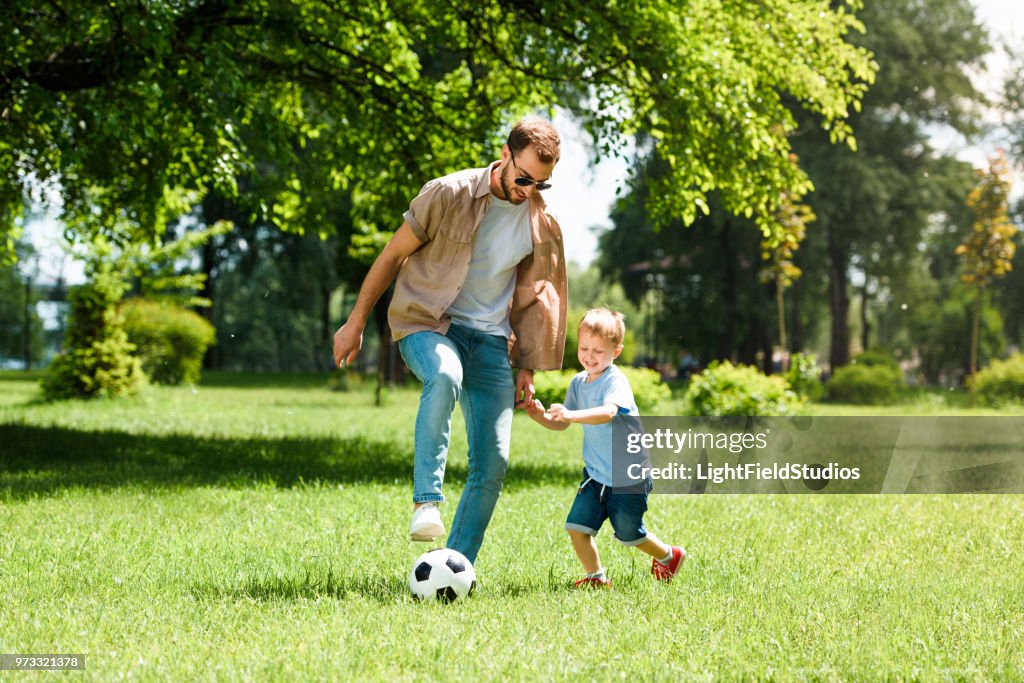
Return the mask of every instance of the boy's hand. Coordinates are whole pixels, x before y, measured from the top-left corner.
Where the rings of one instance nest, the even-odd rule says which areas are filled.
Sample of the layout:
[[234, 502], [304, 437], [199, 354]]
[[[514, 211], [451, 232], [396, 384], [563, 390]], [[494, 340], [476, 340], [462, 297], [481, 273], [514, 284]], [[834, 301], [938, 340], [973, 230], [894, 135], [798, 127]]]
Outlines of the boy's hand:
[[552, 404], [548, 411], [548, 415], [553, 421], [567, 423], [571, 422], [571, 415], [573, 411], [566, 409], [564, 405], [555, 403], [557, 404]]
[[543, 404], [538, 399], [534, 399], [533, 401], [525, 406], [525, 409], [528, 414], [533, 417], [544, 417], [545, 411]]

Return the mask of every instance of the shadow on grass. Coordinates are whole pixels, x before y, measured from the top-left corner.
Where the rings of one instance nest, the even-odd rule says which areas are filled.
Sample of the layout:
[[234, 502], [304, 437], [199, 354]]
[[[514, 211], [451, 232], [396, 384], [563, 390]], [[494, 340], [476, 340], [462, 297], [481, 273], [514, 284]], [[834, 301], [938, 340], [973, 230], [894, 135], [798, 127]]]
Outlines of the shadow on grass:
[[[140, 435], [114, 431], [83, 431], [64, 428], [21, 425], [0, 425], [0, 500], [20, 500], [73, 488], [149, 487], [155, 489], [201, 486], [221, 486], [235, 488], [270, 485], [285, 488], [309, 482], [334, 483], [412, 483], [412, 455], [406, 447], [395, 442], [365, 438], [202, 438], [192, 435]], [[577, 467], [542, 464], [513, 464], [505, 483], [574, 485], [578, 476]], [[461, 486], [467, 474], [464, 460], [449, 463], [445, 482]]]

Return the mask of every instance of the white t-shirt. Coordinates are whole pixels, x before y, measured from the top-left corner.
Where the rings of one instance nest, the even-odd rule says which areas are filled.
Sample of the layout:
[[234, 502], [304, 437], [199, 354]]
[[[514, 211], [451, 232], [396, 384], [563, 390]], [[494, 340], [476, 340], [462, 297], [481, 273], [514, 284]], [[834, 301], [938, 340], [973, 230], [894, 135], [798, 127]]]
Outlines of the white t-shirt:
[[447, 311], [454, 323], [489, 334], [507, 337], [512, 334], [508, 318], [508, 308], [513, 294], [518, 264], [534, 250], [529, 218], [529, 200], [518, 205], [492, 196], [489, 207], [475, 234], [468, 274], [461, 290]]

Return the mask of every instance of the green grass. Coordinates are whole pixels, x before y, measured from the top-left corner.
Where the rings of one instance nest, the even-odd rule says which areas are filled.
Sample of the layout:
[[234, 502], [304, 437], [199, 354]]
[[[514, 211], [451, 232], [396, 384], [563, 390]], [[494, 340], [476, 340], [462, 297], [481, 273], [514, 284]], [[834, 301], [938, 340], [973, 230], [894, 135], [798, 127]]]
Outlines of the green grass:
[[[417, 397], [413, 390], [390, 390], [385, 408], [373, 408], [371, 392], [331, 393], [322, 377], [279, 377], [268, 386], [244, 377], [212, 377], [197, 388], [155, 388], [133, 401], [35, 404], [35, 383], [6, 375], [0, 386], [0, 652], [87, 653], [86, 679], [221, 680], [507, 678], [517, 680], [639, 678], [825, 680], [1024, 680], [1024, 531], [1021, 496], [653, 496], [647, 523], [659, 537], [686, 545], [691, 559], [672, 585], [652, 583], [643, 557], [601, 533], [598, 544], [616, 587], [610, 592], [578, 593], [567, 587], [580, 573], [562, 526], [579, 475], [581, 430], [550, 433], [518, 415], [514, 425], [511, 470], [476, 568], [481, 584], [474, 599], [448, 607], [411, 601], [404, 582], [413, 559], [428, 546], [404, 541], [410, 509], [412, 425]], [[446, 491], [455, 502], [466, 477], [465, 434], [457, 411]], [[830, 406], [831, 414], [913, 414], [922, 407], [908, 403], [901, 412], [875, 413]], [[975, 414], [946, 404], [937, 412]]]

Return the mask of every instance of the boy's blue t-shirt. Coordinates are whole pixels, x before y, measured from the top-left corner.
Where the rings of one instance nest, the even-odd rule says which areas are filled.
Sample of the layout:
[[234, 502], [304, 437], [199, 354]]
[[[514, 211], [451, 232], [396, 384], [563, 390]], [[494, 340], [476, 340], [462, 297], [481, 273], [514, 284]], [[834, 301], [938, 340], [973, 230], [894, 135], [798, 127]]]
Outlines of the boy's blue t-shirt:
[[583, 452], [584, 464], [594, 480], [604, 485], [613, 486], [613, 468], [612, 463], [613, 441], [613, 425], [639, 413], [629, 382], [623, 373], [611, 364], [599, 377], [590, 383], [586, 383], [587, 375], [585, 371], [578, 374], [571, 380], [564, 403], [565, 407], [570, 410], [581, 410], [604, 406], [610, 403], [619, 406], [619, 412], [611, 422], [599, 425], [582, 424], [584, 433]]

